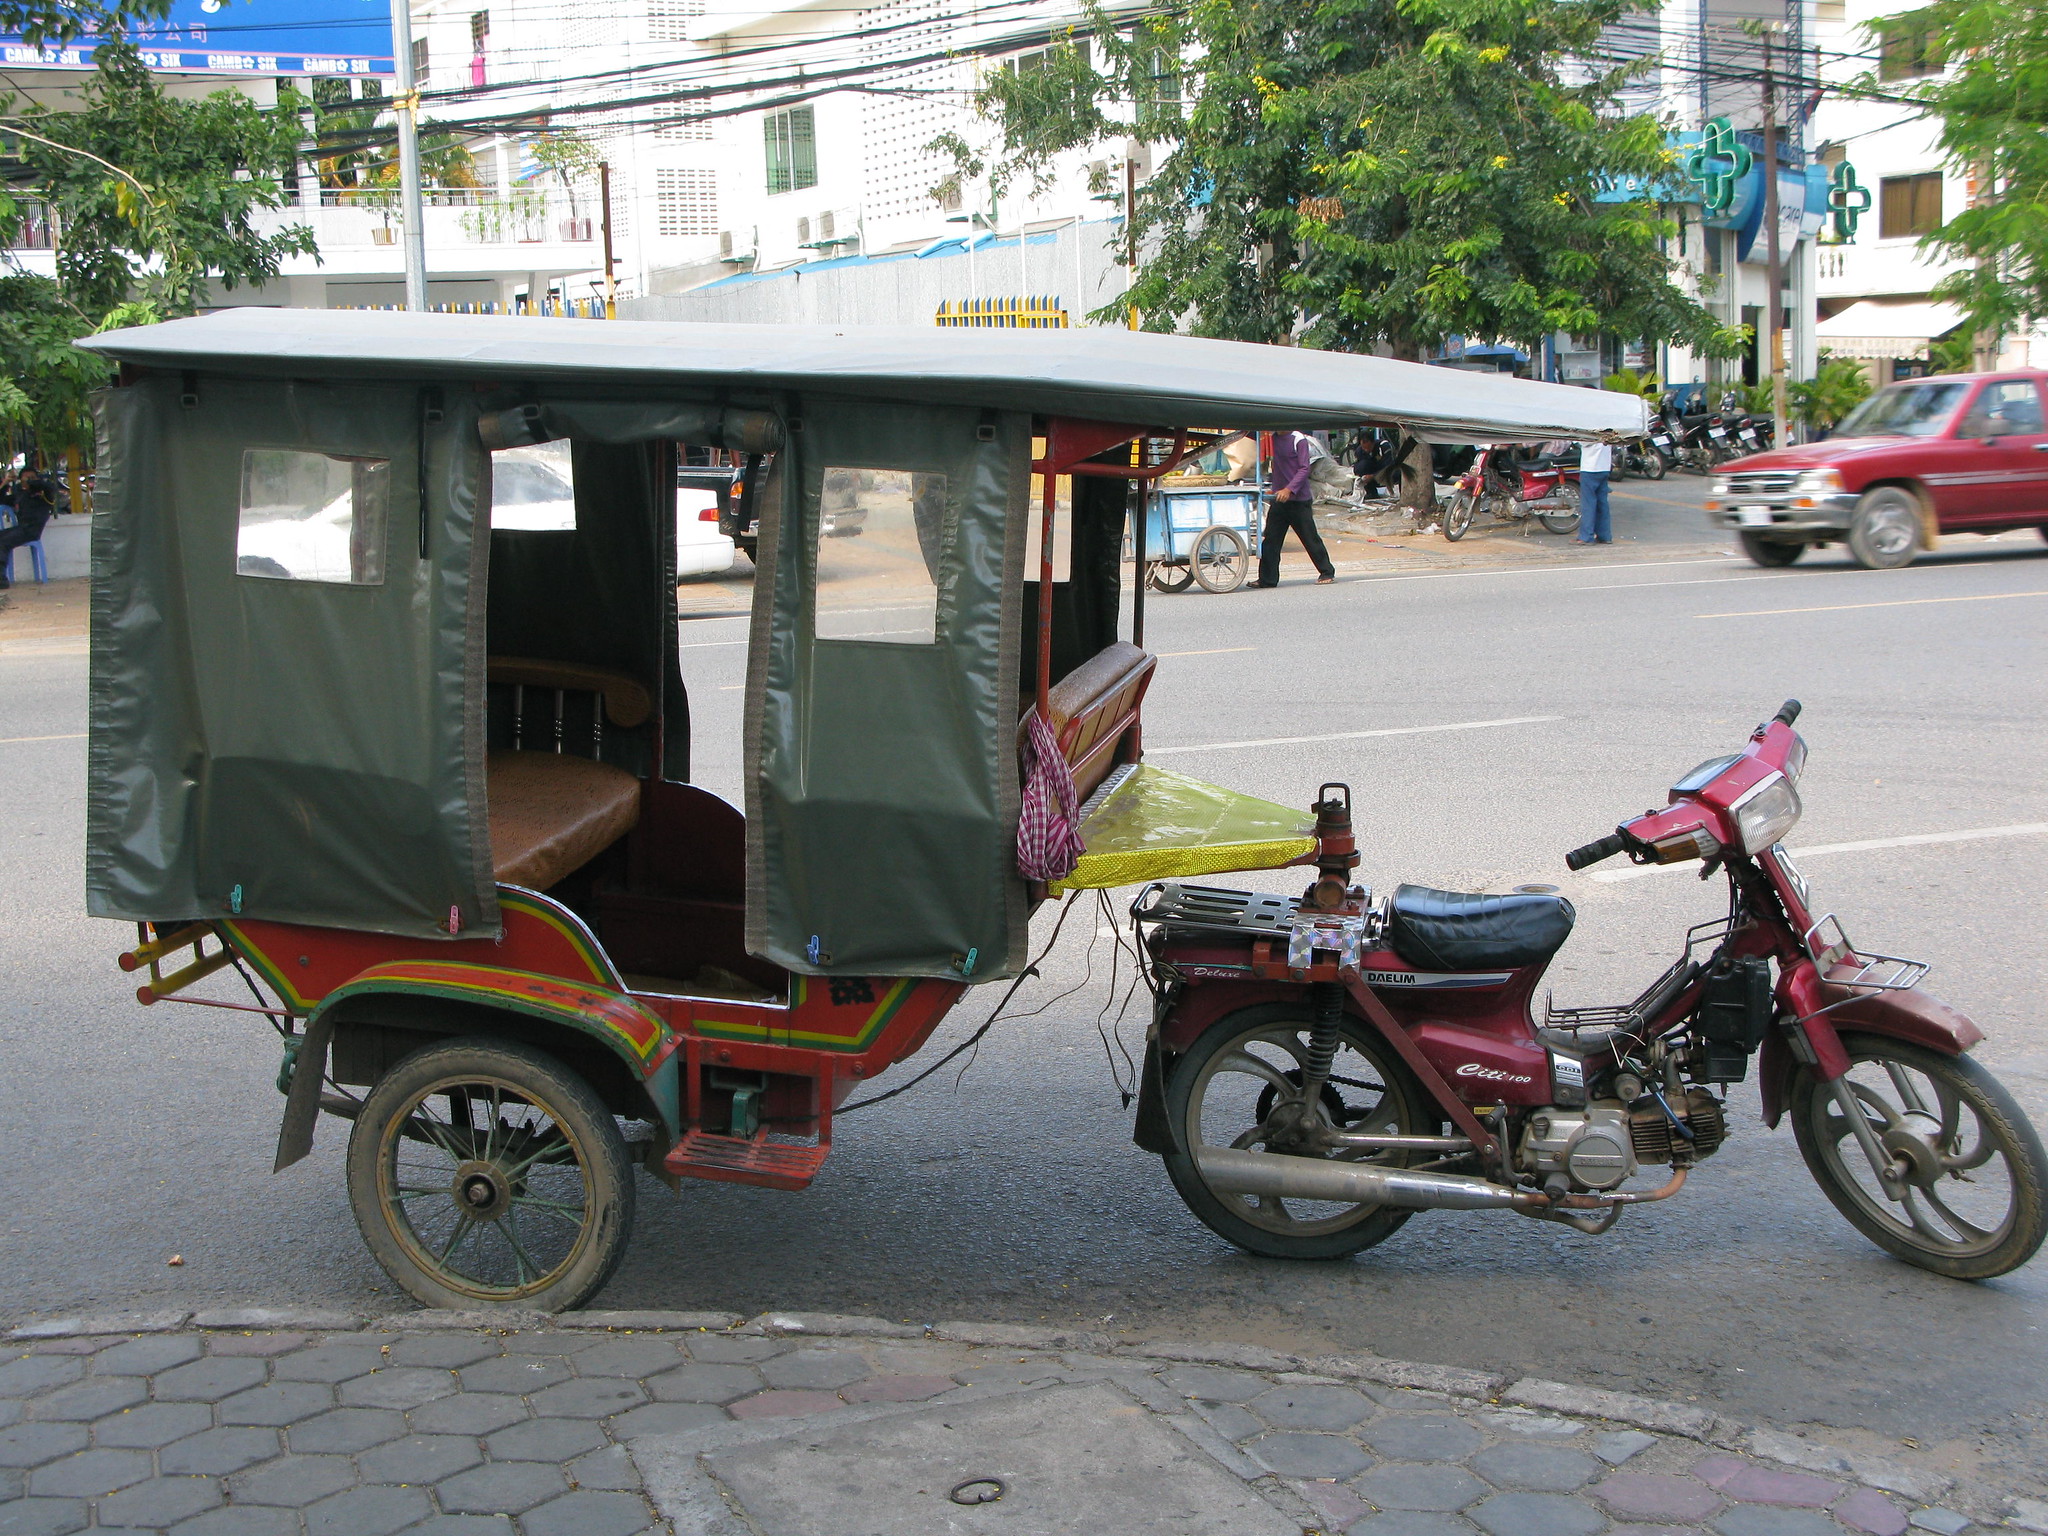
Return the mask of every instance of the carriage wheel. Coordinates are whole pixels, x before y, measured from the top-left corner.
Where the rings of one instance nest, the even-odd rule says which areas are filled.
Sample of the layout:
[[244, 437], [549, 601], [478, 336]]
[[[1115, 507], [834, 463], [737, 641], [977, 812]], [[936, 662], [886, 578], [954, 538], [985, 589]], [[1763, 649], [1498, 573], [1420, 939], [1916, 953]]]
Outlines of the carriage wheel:
[[1209, 593], [1222, 594], [1234, 591], [1245, 581], [1249, 568], [1249, 553], [1245, 540], [1236, 530], [1216, 524], [1198, 536], [1191, 551], [1190, 566], [1193, 580]]
[[1186, 591], [1196, 580], [1191, 564], [1174, 564], [1164, 561], [1152, 562], [1150, 570], [1150, 580], [1153, 587], [1162, 593], [1175, 594]]
[[604, 1285], [623, 1256], [635, 1209], [632, 1169], [617, 1123], [588, 1084], [555, 1059], [529, 1046], [498, 1038], [472, 1037], [430, 1043], [405, 1057], [378, 1082], [355, 1121], [347, 1156], [347, 1183], [356, 1221], [375, 1258], [401, 1287], [429, 1307], [514, 1306], [563, 1311], [580, 1305]]

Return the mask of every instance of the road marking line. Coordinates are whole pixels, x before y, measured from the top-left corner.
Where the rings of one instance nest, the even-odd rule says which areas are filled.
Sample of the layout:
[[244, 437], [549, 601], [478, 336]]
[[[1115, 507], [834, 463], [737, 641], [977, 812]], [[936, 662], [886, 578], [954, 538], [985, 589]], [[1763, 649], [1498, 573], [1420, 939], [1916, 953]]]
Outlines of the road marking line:
[[[2048, 834], [2048, 821], [1995, 827], [1862, 840], [1788, 850], [1797, 864], [1811, 858], [1840, 853], [1889, 849], [1912, 846]], [[1596, 873], [1590, 878], [1601, 883], [1611, 883], [1650, 875], [1681, 872], [1692, 867], [1688, 864], [1638, 866]]]
[[67, 740], [84, 739], [87, 733], [67, 733], [69, 734], [38, 736], [27, 736], [15, 738], [0, 738], [0, 745]]
[[[1740, 576], [1724, 578], [1706, 578], [1590, 586], [1572, 589], [1576, 591], [1629, 590], [1644, 588], [1657, 588], [1681, 585], [1718, 584], [1733, 582], [1780, 580], [1787, 578], [1779, 576]], [[1835, 574], [1815, 571], [1808, 573], [1792, 573], [1794, 577], [1805, 575]]]
[[1153, 653], [1160, 658], [1251, 652], [1260, 648], [1255, 646]]
[[[1586, 574], [1587, 567], [1576, 560], [1568, 559], [1554, 565], [1522, 567], [1500, 567], [1365, 577], [1344, 584], [1352, 586], [1381, 583], [1478, 577], [1562, 573]], [[1606, 571], [1677, 566], [1706, 563], [1729, 564], [1737, 558], [1725, 553], [1718, 556], [1643, 562], [1600, 564], [1598, 569]], [[1363, 569], [1361, 562], [1348, 562], [1343, 569]]]
[[1699, 618], [1716, 618], [1766, 616], [1885, 607], [2042, 597], [2048, 597], [2048, 591], [2025, 591], [2021, 592], [1885, 601], [1770, 610], [1701, 614]]
[[1532, 723], [1550, 723], [1563, 717], [1514, 717], [1502, 719], [1334, 733], [1324, 735], [1255, 739], [1164, 747], [1147, 747], [1147, 757], [1280, 745], [1314, 744], [1346, 740], [1472, 730]]

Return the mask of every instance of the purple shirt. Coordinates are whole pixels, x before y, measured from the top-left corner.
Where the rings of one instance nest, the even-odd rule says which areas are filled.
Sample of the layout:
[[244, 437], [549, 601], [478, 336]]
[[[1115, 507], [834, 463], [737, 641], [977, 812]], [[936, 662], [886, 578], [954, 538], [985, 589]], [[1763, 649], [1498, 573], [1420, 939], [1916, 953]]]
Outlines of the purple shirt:
[[1306, 499], [1312, 462], [1307, 434], [1297, 431], [1275, 433], [1272, 460], [1271, 491], [1287, 490], [1291, 499]]

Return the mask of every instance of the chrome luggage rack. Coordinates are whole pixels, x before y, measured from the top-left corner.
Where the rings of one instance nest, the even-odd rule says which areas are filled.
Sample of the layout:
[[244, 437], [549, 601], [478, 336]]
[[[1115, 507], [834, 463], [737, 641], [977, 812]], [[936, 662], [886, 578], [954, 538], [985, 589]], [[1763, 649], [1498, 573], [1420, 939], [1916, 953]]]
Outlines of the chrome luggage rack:
[[[1802, 936], [1806, 948], [1820, 972], [1824, 984], [1850, 989], [1850, 995], [1817, 1011], [1823, 1013], [1854, 1000], [1858, 989], [1872, 991], [1908, 990], [1918, 985], [1932, 970], [1928, 962], [1858, 951], [1852, 944], [1837, 917], [1830, 912], [1815, 922]], [[1851, 965], [1859, 967], [1852, 975], [1833, 974], [1838, 968]]]

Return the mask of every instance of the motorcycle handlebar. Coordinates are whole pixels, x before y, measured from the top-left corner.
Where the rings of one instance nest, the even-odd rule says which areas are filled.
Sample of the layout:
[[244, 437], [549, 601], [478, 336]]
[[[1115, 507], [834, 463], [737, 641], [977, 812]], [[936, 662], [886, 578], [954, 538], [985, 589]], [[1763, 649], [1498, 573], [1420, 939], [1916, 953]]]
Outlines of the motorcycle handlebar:
[[1780, 707], [1773, 718], [1776, 722], [1791, 726], [1795, 723], [1802, 710], [1802, 704], [1796, 699], [1788, 699]]
[[1569, 852], [1566, 856], [1567, 867], [1575, 872], [1624, 851], [1628, 841], [1619, 831]]

